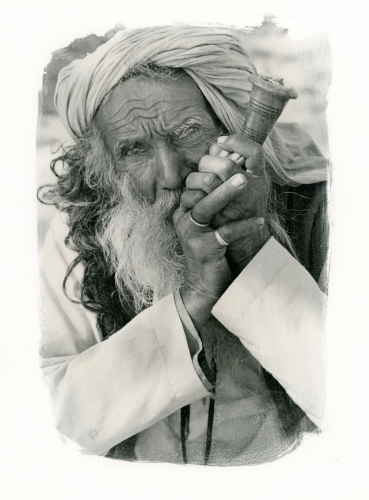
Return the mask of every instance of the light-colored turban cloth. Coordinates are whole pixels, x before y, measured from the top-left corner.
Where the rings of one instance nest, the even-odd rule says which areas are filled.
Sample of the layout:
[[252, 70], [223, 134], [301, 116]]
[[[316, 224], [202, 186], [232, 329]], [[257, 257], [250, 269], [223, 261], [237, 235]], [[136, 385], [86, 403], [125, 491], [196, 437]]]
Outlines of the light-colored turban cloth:
[[[257, 71], [234, 31], [222, 29], [198, 27], [183, 27], [169, 26], [119, 31], [106, 43], [83, 59], [76, 60], [60, 71], [55, 96], [55, 105], [66, 128], [75, 139], [82, 136], [85, 130], [91, 123], [100, 103], [109, 91], [134, 67], [142, 63], [149, 62], [172, 68], [182, 68], [192, 77], [220, 120], [231, 133], [240, 133], [244, 122], [245, 112], [251, 88], [248, 77]], [[267, 161], [267, 169], [274, 182], [293, 185], [314, 183], [327, 180], [327, 161], [321, 157], [306, 134], [300, 130], [295, 134], [285, 127], [281, 128], [282, 135], [287, 135], [284, 141], [275, 128], [264, 145]]]

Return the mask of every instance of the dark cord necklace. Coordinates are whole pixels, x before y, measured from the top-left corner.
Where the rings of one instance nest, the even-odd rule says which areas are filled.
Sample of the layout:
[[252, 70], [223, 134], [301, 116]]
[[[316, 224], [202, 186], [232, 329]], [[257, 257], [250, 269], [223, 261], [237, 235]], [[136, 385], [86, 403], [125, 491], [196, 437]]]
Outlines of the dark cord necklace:
[[[185, 407], [181, 408], [181, 437], [182, 453], [183, 463], [188, 464], [186, 442], [189, 434], [190, 416], [190, 405], [186, 405]], [[210, 455], [212, 440], [213, 424], [214, 420], [215, 400], [211, 397], [210, 399], [208, 413], [207, 431], [204, 458], [204, 465], [208, 465]], [[214, 359], [212, 358], [211, 369], [214, 375], [214, 386], [211, 392], [215, 396], [216, 388], [216, 364]]]

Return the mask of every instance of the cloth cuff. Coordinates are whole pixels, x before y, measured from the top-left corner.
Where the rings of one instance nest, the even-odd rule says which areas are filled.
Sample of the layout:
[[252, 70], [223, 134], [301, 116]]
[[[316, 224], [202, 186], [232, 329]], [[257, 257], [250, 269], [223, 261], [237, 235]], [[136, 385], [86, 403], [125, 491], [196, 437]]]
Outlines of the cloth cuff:
[[190, 355], [184, 330], [181, 320], [177, 312], [173, 294], [170, 294], [159, 302], [149, 309], [152, 322], [159, 345], [166, 364], [167, 372], [171, 385], [177, 397], [184, 406], [195, 400], [207, 396], [208, 394], [195, 369]]
[[215, 382], [215, 378], [208, 365], [206, 358], [205, 353], [201, 339], [185, 307], [181, 296], [178, 289], [174, 294], [174, 299], [176, 304], [177, 310], [183, 325], [194, 367], [200, 379], [209, 392], [214, 386]]
[[213, 308], [212, 313], [227, 329], [240, 338], [241, 342], [261, 364], [285, 389], [290, 396], [319, 428], [324, 427], [323, 421], [325, 405], [325, 374], [326, 370], [324, 336], [325, 297], [314, 280], [304, 267], [285, 250], [275, 239], [271, 238], [227, 290]]

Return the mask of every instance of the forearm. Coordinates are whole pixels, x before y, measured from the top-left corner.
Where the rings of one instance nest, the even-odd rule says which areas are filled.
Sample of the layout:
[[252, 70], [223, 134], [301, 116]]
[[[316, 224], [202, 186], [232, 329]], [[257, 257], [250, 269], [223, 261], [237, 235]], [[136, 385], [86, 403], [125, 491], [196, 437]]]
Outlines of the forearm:
[[230, 267], [232, 271], [233, 280], [241, 273], [267, 242], [271, 236], [268, 228], [265, 223], [262, 229], [255, 231], [251, 234], [249, 234], [247, 238], [234, 242], [227, 250], [226, 256]]
[[[238, 337], [246, 348], [275, 379], [282, 385], [293, 400], [309, 417], [320, 428], [324, 427], [324, 406], [325, 402], [324, 391], [325, 378], [324, 323], [325, 296], [306, 270], [280, 245], [272, 237], [227, 290], [213, 308], [212, 313], [228, 330]], [[206, 333], [206, 323], [201, 332]]]
[[125, 327], [105, 341], [97, 344], [75, 356], [55, 356], [43, 359], [44, 376], [53, 396], [55, 413], [58, 429], [68, 437], [77, 442], [89, 453], [104, 455], [111, 447], [148, 427], [182, 407], [208, 394], [194, 368], [180, 320], [177, 314], [172, 296], [169, 296], [139, 315]]
[[244, 345], [263, 367], [277, 379], [291, 397], [319, 427], [323, 427], [324, 403], [325, 358], [324, 349], [324, 325], [325, 297], [307, 271], [282, 247], [272, 238], [251, 262], [240, 276], [233, 283], [214, 307], [213, 314], [226, 328], [239, 338]]
[[[167, 297], [135, 317], [130, 323], [103, 342], [96, 328], [96, 315], [69, 300], [62, 291], [62, 285], [66, 270], [77, 255], [62, 243], [68, 233], [68, 229], [59, 216], [54, 218], [42, 252], [43, 274], [42, 279], [43, 332], [40, 344], [41, 364], [45, 380], [52, 395], [58, 429], [91, 453], [104, 454], [113, 446], [183, 406], [208, 394], [194, 367], [184, 331], [172, 296]], [[71, 276], [68, 288], [69, 297], [80, 280], [76, 270]]]

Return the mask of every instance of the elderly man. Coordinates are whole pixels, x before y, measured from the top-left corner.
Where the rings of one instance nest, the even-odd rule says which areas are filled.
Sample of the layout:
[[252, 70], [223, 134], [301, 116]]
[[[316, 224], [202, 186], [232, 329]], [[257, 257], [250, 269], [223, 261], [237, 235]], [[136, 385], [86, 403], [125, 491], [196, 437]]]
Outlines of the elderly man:
[[64, 166], [56, 185], [41, 193], [43, 201], [55, 204], [59, 211], [53, 221], [42, 252], [44, 302], [47, 324], [41, 343], [42, 369], [52, 395], [58, 429], [89, 452], [114, 458], [219, 465], [257, 464], [278, 458], [298, 445], [302, 433], [323, 428], [324, 394], [324, 361], [322, 331], [325, 298], [319, 288], [326, 252], [325, 191], [326, 163], [309, 137], [296, 126], [280, 125], [273, 130], [263, 147], [240, 134], [250, 91], [248, 76], [256, 71], [234, 33], [217, 29], [165, 27], [121, 32], [84, 59], [75, 61], [60, 72], [55, 98], [56, 108], [76, 144], [65, 148], [61, 157], [53, 161], [53, 170], [60, 160]]

